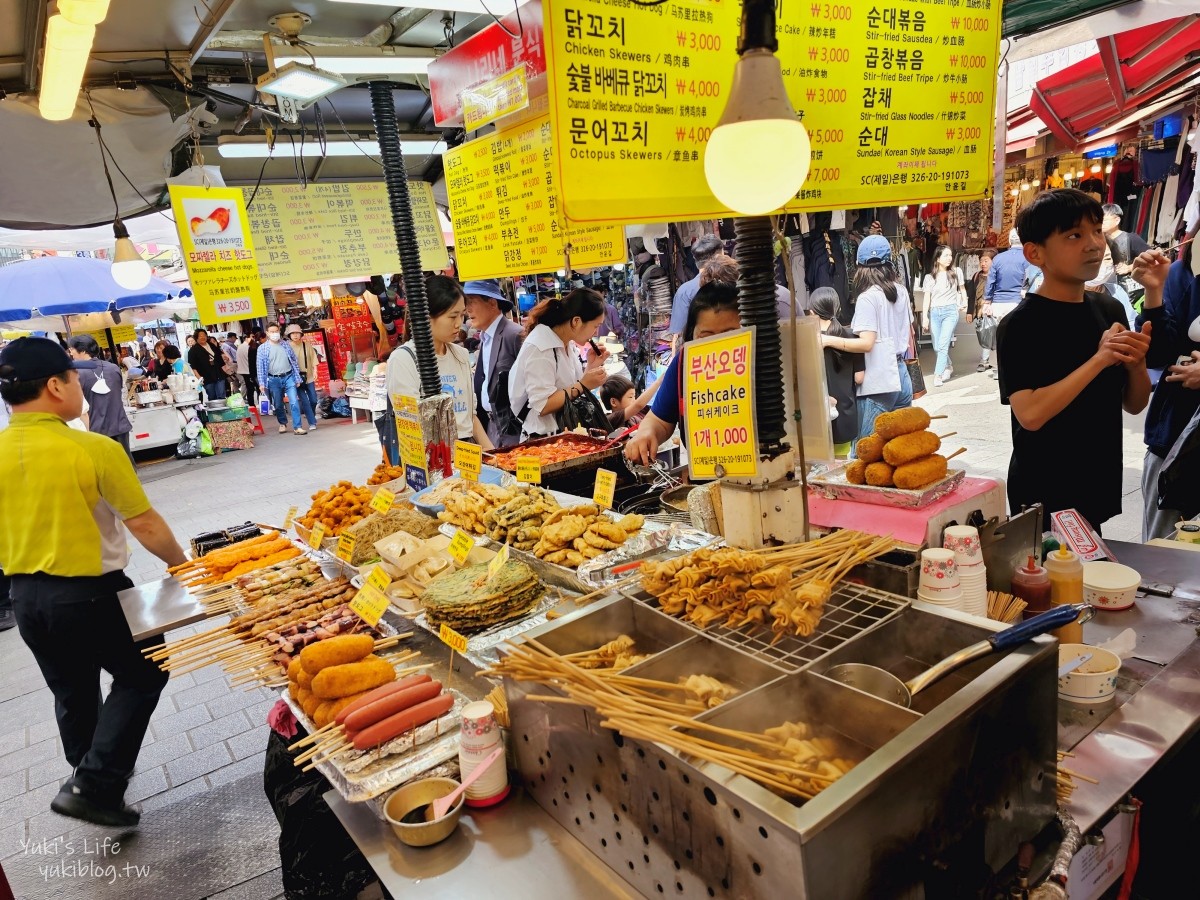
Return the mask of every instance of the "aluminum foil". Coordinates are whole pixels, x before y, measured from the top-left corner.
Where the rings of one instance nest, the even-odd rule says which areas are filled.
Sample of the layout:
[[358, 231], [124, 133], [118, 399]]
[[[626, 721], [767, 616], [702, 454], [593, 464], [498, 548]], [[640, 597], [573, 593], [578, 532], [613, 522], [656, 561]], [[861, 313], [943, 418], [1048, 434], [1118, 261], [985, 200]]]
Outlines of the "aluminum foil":
[[[379, 796], [449, 760], [456, 759], [458, 754], [461, 710], [471, 700], [458, 690], [450, 689], [455, 701], [450, 711], [435, 721], [420, 727], [412, 734], [394, 740], [373, 751], [319, 763], [316, 767], [348, 802], [362, 802]], [[297, 719], [312, 734], [317, 728], [292, 698], [287, 688], [280, 695]]]
[[579, 567], [578, 576], [588, 591], [614, 584], [632, 574], [633, 570], [613, 573], [613, 569], [636, 560], [647, 559], [659, 561], [673, 558], [720, 542], [720, 538], [689, 526], [677, 523], [660, 530], [645, 529], [635, 537], [629, 539], [617, 549], [587, 561]]
[[865, 503], [908, 509], [921, 509], [941, 500], [957, 488], [965, 476], [965, 470], [950, 470], [945, 478], [920, 490], [909, 490], [892, 487], [850, 484], [845, 477], [845, 466], [840, 466], [809, 478], [809, 487], [819, 495], [829, 500], [844, 499]]

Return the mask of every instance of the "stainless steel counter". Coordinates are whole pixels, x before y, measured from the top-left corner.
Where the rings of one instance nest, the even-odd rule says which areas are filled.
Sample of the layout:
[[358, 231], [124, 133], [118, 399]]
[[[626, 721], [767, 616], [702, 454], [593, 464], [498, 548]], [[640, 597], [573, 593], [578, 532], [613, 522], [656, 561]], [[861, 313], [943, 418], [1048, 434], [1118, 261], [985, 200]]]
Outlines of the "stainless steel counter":
[[1101, 612], [1083, 628], [1085, 643], [1100, 644], [1131, 628], [1138, 638], [1134, 655], [1123, 664], [1116, 698], [1107, 706], [1085, 707], [1059, 702], [1059, 749], [1075, 753], [1067, 767], [1099, 780], [1098, 785], [1080, 781], [1066, 806], [1084, 832], [1093, 828], [1168, 752], [1200, 728], [1200, 644], [1196, 640], [1200, 611], [1200, 555], [1188, 551], [1109, 541], [1110, 548], [1119, 561], [1140, 571], [1144, 584], [1157, 585], [1171, 596], [1140, 595], [1132, 609], [1120, 612]]
[[639, 894], [541, 809], [522, 789], [516, 788], [508, 800], [491, 810], [466, 810], [455, 833], [444, 842], [424, 849], [404, 846], [391, 831], [365, 804], [349, 804], [332, 790], [323, 797], [375, 871], [384, 887], [395, 897], [411, 896], [418, 885], [423, 900], [461, 900], [470, 896], [495, 900], [559, 900], [572, 897], [605, 898], [641, 898]]
[[203, 606], [187, 592], [178, 580], [169, 576], [159, 580], [120, 591], [118, 597], [134, 640], [138, 641], [203, 620], [208, 615]]

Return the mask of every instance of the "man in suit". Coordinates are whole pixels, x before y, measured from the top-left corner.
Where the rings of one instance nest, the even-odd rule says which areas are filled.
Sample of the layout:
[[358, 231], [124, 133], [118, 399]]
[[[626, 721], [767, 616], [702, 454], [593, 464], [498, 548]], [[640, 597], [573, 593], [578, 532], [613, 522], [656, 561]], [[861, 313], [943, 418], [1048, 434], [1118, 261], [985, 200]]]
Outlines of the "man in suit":
[[509, 317], [514, 305], [503, 293], [497, 279], [467, 281], [464, 285], [467, 315], [472, 326], [478, 330], [480, 342], [473, 382], [477, 407], [476, 412], [487, 431], [488, 437], [497, 448], [519, 444], [521, 425], [511, 407], [508, 382], [509, 373], [521, 347], [523, 329]]

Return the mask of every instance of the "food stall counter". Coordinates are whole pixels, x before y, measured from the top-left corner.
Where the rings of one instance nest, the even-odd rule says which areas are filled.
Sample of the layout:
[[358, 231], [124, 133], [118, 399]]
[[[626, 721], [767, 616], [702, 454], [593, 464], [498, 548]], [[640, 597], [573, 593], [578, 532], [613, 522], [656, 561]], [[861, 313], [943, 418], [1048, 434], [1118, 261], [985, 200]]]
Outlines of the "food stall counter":
[[209, 614], [198, 600], [186, 591], [183, 585], [175, 578], [169, 576], [160, 579], [120, 591], [117, 596], [134, 640], [139, 641], [206, 619]]
[[454, 900], [474, 896], [498, 900], [557, 900], [564, 897], [635, 898], [643, 897], [538, 806], [523, 790], [515, 790], [505, 802], [490, 809], [471, 809], [448, 840], [428, 848], [410, 848], [401, 843], [367, 805], [348, 803], [334, 790], [323, 796], [390, 894], [405, 897], [419, 889], [424, 900]]

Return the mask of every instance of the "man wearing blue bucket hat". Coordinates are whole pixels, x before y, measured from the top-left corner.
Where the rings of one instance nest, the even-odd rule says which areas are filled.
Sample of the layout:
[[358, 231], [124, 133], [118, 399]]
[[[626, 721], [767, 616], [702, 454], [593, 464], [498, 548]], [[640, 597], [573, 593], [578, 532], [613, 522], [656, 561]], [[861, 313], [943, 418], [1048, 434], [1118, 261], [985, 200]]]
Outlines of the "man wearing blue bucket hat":
[[476, 413], [494, 446], [500, 448], [514, 445], [520, 441], [521, 423], [512, 412], [508, 381], [510, 371], [520, 350], [522, 339], [522, 328], [509, 317], [514, 305], [503, 293], [496, 279], [466, 281], [463, 288], [466, 299], [466, 312], [471, 324], [479, 333], [480, 343], [474, 375], [474, 386], [477, 403]]

